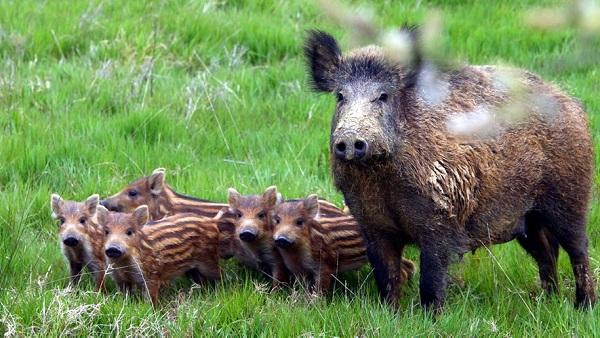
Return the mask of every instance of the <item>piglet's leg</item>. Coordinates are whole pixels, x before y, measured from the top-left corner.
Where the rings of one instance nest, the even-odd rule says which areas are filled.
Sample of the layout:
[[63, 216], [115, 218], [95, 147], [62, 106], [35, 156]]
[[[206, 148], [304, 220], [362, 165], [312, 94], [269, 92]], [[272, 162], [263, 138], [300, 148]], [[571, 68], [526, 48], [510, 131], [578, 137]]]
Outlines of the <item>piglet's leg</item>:
[[277, 289], [280, 288], [285, 285], [289, 282], [289, 274], [286, 267], [285, 266], [282, 261], [275, 263], [273, 267], [272, 267], [273, 289]]
[[102, 291], [106, 291], [105, 286], [104, 279], [105, 281], [105, 273], [104, 269], [101, 269], [95, 273], [95, 288], [97, 292]]
[[79, 283], [83, 266], [81, 263], [71, 262], [70, 263], [70, 284], [74, 286], [78, 284]]
[[314, 291], [319, 294], [323, 294], [329, 292], [331, 288], [333, 279], [333, 270], [326, 266], [322, 266], [318, 274], [315, 275], [314, 286]]
[[151, 301], [152, 305], [156, 308], [158, 304], [158, 298], [160, 286], [160, 282], [157, 280], [147, 281], [147, 289], [148, 295]]
[[186, 272], [186, 276], [187, 276], [191, 279], [197, 284], [201, 285], [205, 283], [206, 283], [206, 279], [201, 273], [198, 269], [194, 268], [195, 269], [191, 269]]

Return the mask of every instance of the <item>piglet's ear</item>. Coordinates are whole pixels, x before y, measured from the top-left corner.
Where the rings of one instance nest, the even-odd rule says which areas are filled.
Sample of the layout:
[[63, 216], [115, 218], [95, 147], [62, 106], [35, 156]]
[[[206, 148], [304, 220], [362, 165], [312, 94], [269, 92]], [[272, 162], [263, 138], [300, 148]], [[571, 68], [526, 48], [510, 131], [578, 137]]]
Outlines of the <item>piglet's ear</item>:
[[145, 205], [141, 205], [134, 210], [133, 215], [136, 226], [139, 228], [148, 223], [149, 217], [148, 207]]
[[266, 208], [271, 208], [275, 206], [277, 201], [277, 190], [276, 186], [269, 186], [265, 191], [262, 196], [262, 201]]
[[103, 206], [102, 205], [98, 205], [96, 209], [96, 215], [97, 223], [101, 226], [105, 226], [108, 224], [110, 212]]
[[241, 195], [237, 190], [233, 188], [229, 188], [228, 191], [228, 203], [230, 207], [234, 209], [238, 208], [240, 201]]
[[317, 195], [313, 194], [311, 194], [304, 200], [303, 204], [310, 218], [314, 219], [318, 218], [319, 210], [319, 206], [318, 199]]
[[98, 194], [94, 194], [87, 198], [84, 203], [86, 211], [87, 211], [89, 215], [93, 217], [96, 213], [98, 204], [99, 204], [99, 196]]
[[63, 205], [64, 207], [64, 202], [62, 198], [57, 194], [52, 194], [51, 197], [51, 204], [52, 216], [55, 217], [59, 214], [62, 209]]
[[153, 173], [149, 176], [148, 180], [151, 192], [154, 195], [158, 195], [163, 191], [165, 183], [165, 169], [163, 168], [158, 168], [153, 171]]
[[310, 30], [304, 48], [304, 52], [310, 75], [312, 84], [315, 90], [327, 92], [331, 92], [336, 88], [335, 75], [338, 71], [342, 60], [341, 52], [335, 39], [330, 35], [324, 32], [316, 30]]

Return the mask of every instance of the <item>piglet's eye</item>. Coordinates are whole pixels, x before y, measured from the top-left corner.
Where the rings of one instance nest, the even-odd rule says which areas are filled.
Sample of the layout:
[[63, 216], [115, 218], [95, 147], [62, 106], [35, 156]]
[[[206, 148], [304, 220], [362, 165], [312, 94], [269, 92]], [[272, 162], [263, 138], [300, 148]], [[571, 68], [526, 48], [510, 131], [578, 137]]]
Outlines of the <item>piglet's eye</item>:
[[280, 218], [278, 216], [274, 216], [273, 219], [273, 223], [276, 225], [280, 223]]
[[79, 219], [79, 223], [83, 225], [84, 224], [86, 223], [86, 218], [83, 217]]
[[296, 221], [296, 225], [300, 227], [302, 227], [304, 225], [305, 221], [303, 219], [299, 219]]
[[386, 102], [388, 99], [388, 94], [386, 93], [381, 93], [378, 99], [381, 102]]
[[108, 235], [109, 234], [109, 230], [107, 229], [104, 230], [105, 235]]
[[138, 191], [134, 189], [130, 190], [128, 192], [129, 197], [136, 197], [138, 195]]
[[128, 229], [127, 232], [127, 236], [132, 236], [133, 234], [133, 230], [132, 229]]
[[59, 224], [62, 225], [65, 223], [65, 218], [61, 217], [59, 217], [58, 220]]
[[264, 211], [257, 214], [257, 216], [258, 218], [262, 220], [263, 219], [265, 218], [265, 213]]
[[344, 96], [341, 92], [337, 92], [336, 94], [336, 98], [337, 102], [342, 102], [344, 100]]

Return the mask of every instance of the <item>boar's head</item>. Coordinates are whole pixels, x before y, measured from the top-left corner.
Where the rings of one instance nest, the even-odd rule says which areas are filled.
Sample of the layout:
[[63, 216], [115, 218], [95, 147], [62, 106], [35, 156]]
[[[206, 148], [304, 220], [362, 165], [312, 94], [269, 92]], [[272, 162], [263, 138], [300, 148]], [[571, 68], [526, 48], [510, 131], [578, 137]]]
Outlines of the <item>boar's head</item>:
[[[401, 145], [403, 135], [401, 109], [404, 98], [403, 94], [405, 89], [415, 86], [417, 60], [408, 65], [395, 64], [387, 59], [382, 48], [375, 46], [364, 47], [343, 56], [335, 39], [329, 34], [318, 31], [310, 31], [304, 50], [313, 87], [317, 91], [332, 93], [337, 101], [331, 129], [330, 148], [331, 153], [338, 161], [371, 162], [381, 159], [398, 150]], [[410, 38], [414, 39], [413, 30], [404, 29]]]

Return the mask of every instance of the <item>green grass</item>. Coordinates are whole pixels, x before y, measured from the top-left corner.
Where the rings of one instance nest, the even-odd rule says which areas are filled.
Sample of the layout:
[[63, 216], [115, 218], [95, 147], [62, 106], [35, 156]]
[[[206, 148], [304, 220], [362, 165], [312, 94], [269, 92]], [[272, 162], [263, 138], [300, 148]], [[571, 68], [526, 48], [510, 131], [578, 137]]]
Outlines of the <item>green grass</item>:
[[[92, 1], [0, 1], [0, 332], [25, 335], [200, 335], [331, 336], [484, 335], [583, 336], [600, 334], [600, 306], [587, 313], [573, 310], [574, 282], [566, 254], [560, 254], [560, 296], [544, 297], [539, 285], [535, 264], [515, 242], [470, 254], [452, 268], [445, 312], [435, 320], [425, 316], [418, 305], [418, 274], [406, 289], [397, 313], [380, 304], [369, 268], [342, 276], [332, 297], [314, 300], [299, 287], [293, 291], [267, 292], [265, 278], [227, 262], [224, 282], [204, 289], [192, 288], [188, 281], [179, 281], [164, 292], [160, 309], [154, 312], [146, 301], [117, 294], [95, 294], [89, 280], [75, 290], [67, 291], [67, 268], [59, 249], [56, 226], [50, 218], [49, 194], [56, 191], [66, 198], [81, 200], [94, 192], [105, 196], [119, 190], [124, 184], [161, 166], [168, 168], [168, 181], [181, 192], [222, 202], [230, 185], [245, 193], [260, 191], [275, 183], [285, 196], [294, 197], [315, 193], [340, 204], [342, 199], [330, 179], [327, 146], [334, 99], [309, 93], [300, 49], [305, 29], [317, 27], [331, 31], [345, 42], [349, 36], [325, 18], [314, 3], [298, 1]], [[523, 27], [518, 13], [540, 3], [511, 1], [438, 1], [426, 5], [420, 1], [386, 1], [373, 5], [383, 25], [421, 22], [429, 7], [439, 7], [445, 14], [448, 48], [457, 57], [473, 63], [506, 63], [533, 70], [580, 99], [588, 109], [596, 147], [600, 149], [599, 66], [564, 71], [556, 68], [555, 59], [572, 51], [575, 34], [571, 29], [546, 34]], [[591, 262], [596, 278], [600, 279], [600, 209], [596, 192], [589, 220]], [[418, 260], [418, 250], [411, 248], [407, 257]], [[595, 161], [600, 168], [600, 150]], [[600, 179], [596, 170], [596, 191]]]

